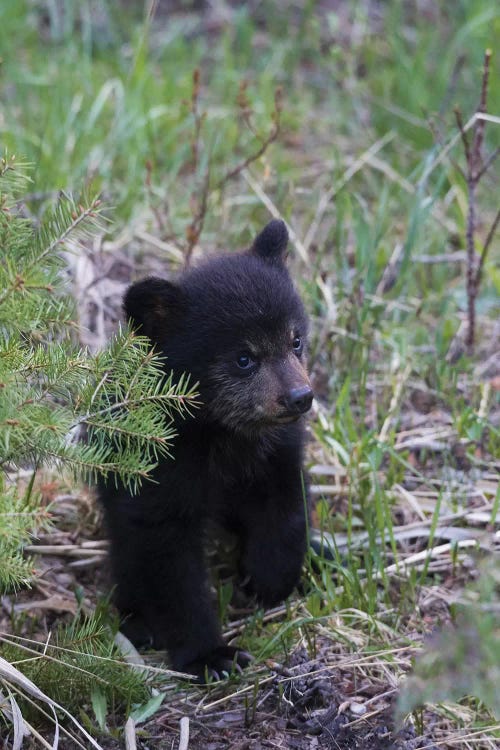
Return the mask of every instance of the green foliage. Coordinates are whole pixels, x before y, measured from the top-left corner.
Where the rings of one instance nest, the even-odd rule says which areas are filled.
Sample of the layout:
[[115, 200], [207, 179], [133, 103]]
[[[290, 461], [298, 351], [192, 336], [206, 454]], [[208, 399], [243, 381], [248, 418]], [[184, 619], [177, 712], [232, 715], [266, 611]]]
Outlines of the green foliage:
[[457, 612], [455, 625], [442, 630], [430, 640], [417, 660], [413, 673], [404, 683], [398, 699], [397, 712], [399, 720], [425, 703], [437, 703], [460, 700], [467, 696], [474, 696], [488, 707], [496, 719], [500, 719], [500, 696], [498, 688], [500, 681], [500, 636], [499, 617], [500, 561], [496, 559], [482, 566], [482, 574], [477, 584], [466, 589], [462, 600], [456, 606]]
[[[134, 490], [148, 475], [160, 455], [167, 455], [174, 434], [171, 425], [173, 413], [184, 409], [193, 398], [193, 391], [184, 380], [176, 384], [164, 377], [161, 358], [150, 351], [146, 339], [124, 332], [118, 335], [107, 350], [92, 357], [72, 342], [70, 328], [72, 309], [68, 297], [62, 293], [62, 259], [57, 249], [70, 237], [74, 241], [100, 226], [98, 201], [76, 202], [68, 198], [59, 203], [36, 232], [19, 214], [11, 189], [22, 183], [23, 169], [12, 159], [3, 161], [3, 177], [8, 181], [1, 195], [0, 231], [2, 252], [0, 269], [0, 463], [4, 470], [28, 464], [36, 468], [49, 461], [92, 476], [113, 473]], [[80, 440], [82, 428], [91, 430], [92, 440]]]
[[22, 556], [22, 547], [38, 529], [46, 525], [48, 521], [46, 513], [40, 506], [38, 498], [32, 490], [32, 482], [24, 492], [20, 492], [15, 486], [7, 484], [5, 477], [0, 472], [0, 592], [15, 588], [28, 583], [33, 573], [33, 567], [30, 561]]
[[[141, 703], [148, 699], [149, 693], [142, 670], [132, 669], [123, 660], [113, 640], [114, 634], [110, 625], [106, 607], [101, 606], [89, 617], [80, 612], [69, 625], [60, 624], [52, 633], [49, 643], [38, 643], [14, 636], [5, 638], [1, 651], [3, 658], [19, 668], [38, 688], [75, 715], [88, 711], [91, 703], [98, 717], [105, 718], [106, 706], [129, 711], [132, 704]], [[23, 704], [23, 713], [28, 716], [33, 714], [34, 709]]]
[[[22, 556], [22, 548], [50, 518], [33, 488], [37, 471], [44, 465], [71, 470], [75, 476], [110, 476], [135, 490], [148, 477], [160, 456], [168, 455], [174, 433], [171, 422], [175, 412], [186, 412], [195, 394], [185, 378], [174, 385], [170, 377], [165, 377], [162, 359], [150, 350], [147, 340], [126, 331], [118, 333], [107, 349], [92, 356], [78, 347], [72, 336], [72, 304], [64, 292], [61, 247], [68, 238], [74, 244], [102, 227], [97, 200], [63, 198], [45, 217], [36, 231], [31, 222], [23, 218], [18, 203], [27, 184], [26, 165], [16, 163], [15, 158], [3, 158], [0, 169], [0, 593], [30, 582], [32, 564]], [[107, 704], [128, 710], [132, 703], [144, 702], [148, 697], [143, 675], [119, 661], [110, 627], [105, 625], [101, 609], [91, 617], [78, 617], [68, 626], [58, 627], [49, 646], [29, 645], [30, 658], [26, 659], [26, 648], [11, 640], [1, 646], [3, 658], [18, 663], [23, 673], [54, 701], [75, 712], [81, 707], [82, 696], [91, 699], [97, 723], [103, 728]], [[32, 477], [27, 487], [13, 481], [17, 468], [30, 468]]]
[[160, 709], [166, 693], [157, 693], [145, 703], [135, 707], [133, 711], [129, 714], [134, 721], [136, 725], [145, 721], [156, 713]]

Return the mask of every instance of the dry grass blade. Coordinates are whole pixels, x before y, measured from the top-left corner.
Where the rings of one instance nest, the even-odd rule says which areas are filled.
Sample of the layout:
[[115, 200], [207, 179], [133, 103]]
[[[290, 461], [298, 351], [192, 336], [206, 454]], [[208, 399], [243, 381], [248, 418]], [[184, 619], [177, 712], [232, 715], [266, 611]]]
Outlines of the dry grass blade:
[[22, 746], [24, 737], [28, 732], [27, 728], [20, 709], [15, 698], [11, 693], [9, 696], [11, 706], [12, 726], [13, 724], [14, 737], [12, 746], [12, 750], [20, 750]]
[[[241, 174], [263, 204], [266, 207], [273, 218], [280, 219], [284, 221], [283, 217], [277, 207], [265, 192], [260, 184], [251, 174], [248, 169], [244, 169]], [[309, 259], [307, 250], [291, 226], [286, 222], [290, 240], [295, 247], [300, 257], [304, 263], [308, 263]]]
[[[103, 750], [100, 744], [96, 742], [72, 714], [63, 707], [54, 701], [42, 691], [30, 680], [21, 672], [0, 656], [0, 677], [4, 680], [7, 685], [14, 684], [23, 692], [27, 693], [37, 700], [44, 702], [51, 708], [54, 716], [55, 730], [58, 737], [59, 725], [56, 713], [56, 709], [60, 711], [70, 719], [70, 720], [96, 750]], [[57, 743], [52, 747], [57, 748]]]
[[56, 555], [64, 557], [74, 557], [79, 558], [94, 557], [105, 558], [106, 554], [107, 542], [100, 545], [105, 549], [100, 549], [97, 547], [86, 548], [80, 545], [26, 545], [25, 550], [28, 554], [51, 555]]
[[0, 656], [0, 676], [10, 683], [13, 683], [23, 690], [27, 692], [35, 698], [43, 701], [52, 704], [51, 699], [42, 692], [32, 681], [25, 677], [23, 673], [18, 670], [8, 662]]
[[460, 732], [455, 732], [447, 734], [446, 738], [442, 740], [434, 740], [433, 742], [420, 746], [420, 750], [431, 750], [435, 747], [465, 746], [471, 740], [474, 744], [470, 746], [476, 748], [480, 746], [476, 743], [481, 741], [483, 747], [489, 747], [493, 750], [498, 750], [498, 745], [496, 739], [491, 738], [489, 741], [485, 734], [487, 731], [493, 735], [500, 731], [500, 724], [494, 724], [492, 725], [483, 727], [481, 730], [471, 731], [464, 730]]
[[[433, 547], [411, 555], [404, 559], [388, 566], [385, 570], [385, 574], [400, 573], [402, 571], [409, 574], [411, 568], [422, 562], [426, 563], [430, 559], [435, 560], [443, 555], [451, 552], [455, 549], [466, 549], [477, 548], [478, 544], [477, 540], [473, 539], [456, 539], [451, 543], [447, 543]], [[382, 577], [381, 572], [377, 576]]]
[[399, 405], [404, 387], [410, 375], [412, 368], [410, 364], [407, 364], [402, 373], [399, 374], [397, 379], [387, 416], [383, 424], [378, 437], [380, 443], [386, 442], [393, 418]]
[[337, 183], [324, 194], [319, 202], [314, 218], [305, 236], [303, 245], [305, 253], [307, 254], [325, 212], [332, 200], [339, 192], [352, 178], [370, 159], [374, 155], [387, 145], [395, 136], [394, 132], [390, 131], [374, 143], [359, 156], [353, 162], [345, 171]]
[[132, 718], [129, 717], [126, 722], [124, 730], [124, 734], [125, 746], [126, 750], [136, 750], [137, 746], [136, 737], [135, 724]]

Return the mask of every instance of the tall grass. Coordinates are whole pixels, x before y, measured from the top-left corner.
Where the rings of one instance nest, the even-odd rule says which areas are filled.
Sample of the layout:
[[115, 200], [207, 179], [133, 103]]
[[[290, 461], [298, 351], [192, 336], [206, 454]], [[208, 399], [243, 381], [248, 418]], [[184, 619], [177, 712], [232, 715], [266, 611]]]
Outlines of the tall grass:
[[[290, 261], [313, 321], [311, 359], [319, 400], [310, 455], [317, 523], [327, 553], [310, 556], [303, 609], [290, 608], [281, 623], [264, 622], [261, 612], [247, 623], [244, 637], [260, 658], [286, 653], [304, 632], [313, 643], [312, 624], [327, 628], [355, 650], [358, 626], [369, 649], [375, 640], [406, 638], [421, 590], [440, 579], [432, 557], [408, 570], [402, 563], [411, 550], [401, 528], [420, 519], [425, 532], [414, 549], [431, 545], [442, 519], [467, 508], [469, 480], [458, 473], [454, 448], [459, 444], [477, 475], [498, 469], [498, 424], [489, 418], [496, 403], [494, 389], [474, 373], [475, 362], [449, 356], [465, 310], [463, 264], [449, 257], [463, 249], [467, 206], [452, 106], [472, 113], [479, 95], [480, 69], [485, 47], [494, 47], [500, 33], [500, 10], [488, 0], [435, 3], [348, 3], [321, 15], [316, 2], [261, 2], [254, 14], [244, 3], [211, 27], [195, 12], [180, 12], [145, 18], [126, 2], [119, 12], [113, 2], [67, 3], [62, 15], [49, 4], [5, 0], [0, 7], [2, 146], [37, 164], [31, 210], [40, 211], [53, 192], [91, 183], [113, 208], [116, 230], [139, 220], [161, 235], [155, 216], [169, 217], [170, 240], [181, 245], [208, 167], [215, 179], [241, 160], [268, 130], [277, 85], [284, 93], [282, 138], [244, 174], [209, 195], [202, 248], [244, 246], [274, 206], [294, 231]], [[479, 307], [487, 333], [497, 312], [500, 281], [497, 252], [493, 251], [486, 265]], [[193, 169], [192, 144], [196, 125], [191, 105], [193, 70], [200, 70], [201, 159]], [[401, 414], [412, 415], [424, 432], [423, 447], [400, 448]], [[487, 228], [497, 207], [498, 178], [491, 177], [491, 188], [480, 195], [479, 226]], [[498, 109], [500, 98], [500, 55], [491, 64], [490, 103]], [[243, 81], [252, 112], [253, 133], [244, 123], [238, 101]], [[428, 422], [411, 405], [423, 394], [430, 402]], [[498, 145], [498, 123], [487, 128], [488, 147]], [[484, 498], [495, 518], [498, 506], [487, 489]], [[485, 358], [490, 354], [487, 338], [479, 347]], [[227, 591], [221, 591], [221, 608], [227, 606]], [[413, 423], [409, 416], [403, 426], [411, 433]], [[331, 621], [339, 611], [345, 619]]]

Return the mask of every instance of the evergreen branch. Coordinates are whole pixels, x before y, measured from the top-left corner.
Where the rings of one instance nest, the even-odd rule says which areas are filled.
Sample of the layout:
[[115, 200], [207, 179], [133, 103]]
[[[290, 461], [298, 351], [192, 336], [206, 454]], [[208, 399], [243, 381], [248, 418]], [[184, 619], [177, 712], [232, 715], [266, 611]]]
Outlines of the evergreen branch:
[[178, 403], [178, 408], [182, 409], [186, 407], [186, 400], [194, 399], [195, 394], [180, 394], [176, 392], [177, 386], [172, 386], [172, 390], [166, 393], [149, 395], [126, 399], [119, 402], [115, 402], [92, 413], [88, 413], [84, 415], [71, 425], [70, 430], [74, 430], [79, 426], [83, 424], [90, 424], [92, 419], [109, 414], [113, 414], [117, 412], [121, 409], [131, 409], [148, 403], [152, 403], [164, 406], [171, 406], [170, 402], [175, 401]]
[[[11, 280], [9, 285], [0, 296], [0, 306], [4, 303], [12, 293], [29, 289], [31, 284], [26, 280], [34, 269], [37, 273], [47, 258], [53, 261], [57, 247], [86, 228], [87, 222], [95, 228], [101, 225], [96, 221], [99, 213], [100, 200], [95, 199], [86, 207], [80, 204], [77, 208], [68, 198], [66, 205], [59, 203], [51, 217], [47, 221], [46, 225], [40, 229], [37, 237], [33, 237], [33, 250], [31, 259], [26, 261], [22, 268], [20, 273], [16, 273]], [[44, 291], [52, 293], [53, 289], [51, 284], [44, 284]], [[36, 290], [37, 285], [32, 282], [31, 287]]]
[[2, 189], [2, 195], [14, 196], [25, 190], [28, 183], [33, 183], [27, 172], [33, 166], [28, 162], [18, 162], [15, 155], [10, 156], [6, 153], [0, 160], [0, 177]]
[[136, 431], [119, 427], [108, 423], [91, 420], [86, 420], [86, 424], [91, 427], [103, 430], [110, 435], [116, 435], [126, 437], [132, 439], [138, 439], [163, 445], [168, 445], [175, 438], [176, 433], [173, 429], [168, 436], [160, 436], [151, 432], [145, 431]]
[[2, 656], [12, 663], [17, 663], [22, 672], [57, 703], [63, 703], [66, 710], [77, 712], [81, 705], [82, 695], [89, 696], [96, 682], [110, 702], [128, 711], [131, 703], [142, 702], [149, 697], [149, 692], [141, 671], [129, 669], [114, 642], [114, 629], [110, 627], [105, 604], [99, 605], [91, 616], [85, 616], [81, 611], [69, 625], [60, 625], [53, 631], [51, 641], [42, 643], [1, 633]]
[[110, 473], [116, 473], [122, 478], [139, 478], [146, 479], [150, 478], [150, 473], [154, 465], [147, 466], [143, 469], [133, 468], [127, 469], [118, 461], [109, 461], [107, 462], [87, 459], [74, 455], [72, 456], [63, 451], [47, 451], [46, 456], [70, 466], [81, 472], [91, 472], [93, 476], [99, 473], [106, 475]]

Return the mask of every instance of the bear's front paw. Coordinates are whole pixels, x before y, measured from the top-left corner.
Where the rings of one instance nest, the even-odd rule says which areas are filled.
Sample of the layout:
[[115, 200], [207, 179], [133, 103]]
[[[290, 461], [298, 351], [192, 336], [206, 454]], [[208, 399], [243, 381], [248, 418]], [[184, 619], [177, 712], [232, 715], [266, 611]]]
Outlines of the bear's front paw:
[[243, 669], [252, 661], [252, 656], [248, 653], [235, 647], [227, 646], [220, 646], [204, 656], [185, 665], [181, 671], [193, 674], [197, 682], [204, 684], [214, 681], [218, 681], [228, 677], [234, 673], [241, 673]]

